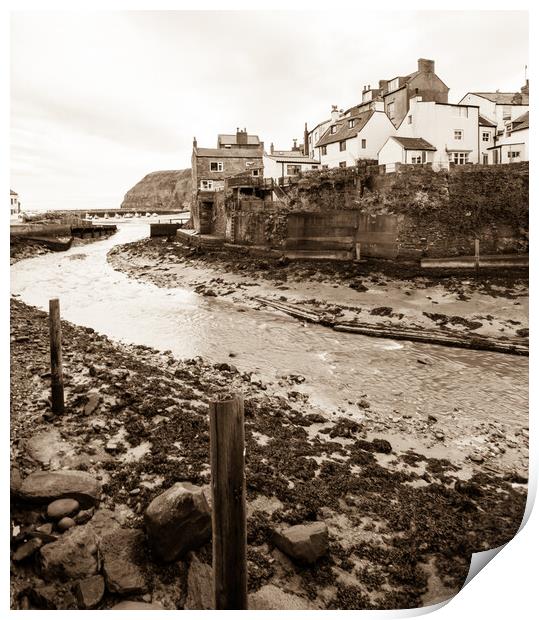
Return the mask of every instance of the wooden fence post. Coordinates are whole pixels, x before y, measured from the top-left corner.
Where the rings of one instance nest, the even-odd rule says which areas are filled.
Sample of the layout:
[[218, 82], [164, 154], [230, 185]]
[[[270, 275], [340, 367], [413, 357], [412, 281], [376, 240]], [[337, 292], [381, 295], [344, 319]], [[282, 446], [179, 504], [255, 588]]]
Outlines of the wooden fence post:
[[474, 260], [476, 275], [480, 274], [479, 273], [479, 268], [480, 246], [480, 242], [478, 238], [476, 238], [474, 244], [475, 252]]
[[49, 301], [49, 320], [50, 342], [51, 378], [51, 393], [52, 411], [56, 414], [64, 414], [64, 391], [62, 361], [61, 324], [59, 299], [55, 298]]
[[238, 610], [247, 609], [246, 523], [245, 477], [244, 472], [244, 405], [242, 396], [237, 396], [229, 400], [210, 402], [211, 483], [213, 503], [212, 518], [214, 595], [215, 610]]

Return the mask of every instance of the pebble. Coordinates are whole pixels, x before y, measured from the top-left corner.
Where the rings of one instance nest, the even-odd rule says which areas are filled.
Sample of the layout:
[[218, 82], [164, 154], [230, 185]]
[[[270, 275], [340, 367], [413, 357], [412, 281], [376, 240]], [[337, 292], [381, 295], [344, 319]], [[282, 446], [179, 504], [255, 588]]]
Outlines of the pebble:
[[59, 530], [63, 532], [68, 530], [76, 525], [76, 523], [72, 518], [68, 517], [64, 517], [58, 522], [57, 526]]
[[33, 538], [19, 547], [15, 552], [12, 557], [13, 561], [18, 562], [22, 561], [34, 554], [42, 545], [42, 541], [38, 538]]
[[78, 511], [80, 506], [78, 501], [74, 499], [60, 499], [54, 501], [48, 505], [47, 510], [47, 516], [52, 519], [56, 520], [60, 520], [65, 517], [69, 517], [70, 516]]

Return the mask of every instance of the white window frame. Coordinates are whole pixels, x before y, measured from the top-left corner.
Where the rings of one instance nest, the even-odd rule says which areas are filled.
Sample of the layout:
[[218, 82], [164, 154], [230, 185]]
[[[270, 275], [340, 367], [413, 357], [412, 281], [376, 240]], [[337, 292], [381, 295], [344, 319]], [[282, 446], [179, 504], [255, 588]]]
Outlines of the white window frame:
[[391, 92], [399, 88], [399, 79], [398, 77], [393, 79], [388, 83], [388, 92]]
[[[224, 168], [224, 163], [221, 161], [210, 161], [210, 171], [213, 172], [223, 172]], [[215, 164], [217, 168], [212, 168]]]
[[337, 131], [337, 127], [336, 125], [332, 125], [330, 128], [330, 134], [335, 134]]
[[342, 152], [347, 150], [347, 147], [346, 140], [343, 140], [339, 142], [339, 151]]
[[200, 181], [200, 185], [199, 189], [203, 191], [213, 191], [214, 189], [214, 184], [213, 186], [214, 181], [210, 179], [201, 179]]
[[455, 129], [454, 132], [454, 140], [461, 141], [462, 141], [463, 137], [463, 130], [461, 129]]
[[508, 151], [508, 158], [511, 160], [516, 159], [520, 159], [521, 155], [521, 151], [520, 150], [518, 151]]
[[366, 149], [367, 147], [367, 141], [364, 137], [362, 140], [361, 138], [361, 147], [362, 149]]
[[464, 165], [468, 163], [469, 154], [465, 152], [453, 152], [451, 153], [450, 154], [450, 161], [455, 164], [458, 165]]
[[258, 169], [253, 169], [252, 172], [252, 176], [254, 177], [258, 177], [260, 174], [260, 170]]
[[482, 134], [482, 141], [485, 142], [489, 142], [490, 140], [490, 132], [487, 132], [483, 131]]
[[342, 168], [346, 168], [347, 166], [346, 161], [342, 161], [340, 162], [339, 163], [339, 167]]
[[356, 119], [349, 119], [348, 122], [348, 127], [351, 129], [355, 127]]

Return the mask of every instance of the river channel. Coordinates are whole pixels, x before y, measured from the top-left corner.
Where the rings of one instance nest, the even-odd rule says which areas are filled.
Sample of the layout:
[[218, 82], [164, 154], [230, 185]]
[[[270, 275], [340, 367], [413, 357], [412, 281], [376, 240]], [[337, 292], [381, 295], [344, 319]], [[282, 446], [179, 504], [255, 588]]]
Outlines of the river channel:
[[[107, 252], [116, 245], [141, 239], [149, 235], [149, 224], [132, 222], [119, 225], [118, 233], [107, 239], [59, 253], [52, 253], [21, 261], [11, 267], [11, 292], [30, 304], [46, 310], [50, 297], [60, 298], [62, 318], [77, 324], [91, 327], [115, 340], [172, 351], [179, 358], [203, 357], [212, 362], [232, 361], [241, 371], [254, 372], [264, 380], [276, 382], [284, 375], [302, 375], [306, 380], [295, 388], [309, 394], [313, 402], [330, 410], [341, 408], [360, 414], [355, 402], [366, 397], [380, 415], [415, 414], [456, 417], [473, 424], [478, 421], [495, 421], [527, 426], [528, 360], [514, 356], [371, 338], [353, 334], [338, 333], [322, 326], [306, 324], [276, 312], [252, 310], [222, 298], [208, 298], [182, 288], [164, 289], [132, 279], [107, 264]], [[418, 358], [431, 363], [418, 364]]]

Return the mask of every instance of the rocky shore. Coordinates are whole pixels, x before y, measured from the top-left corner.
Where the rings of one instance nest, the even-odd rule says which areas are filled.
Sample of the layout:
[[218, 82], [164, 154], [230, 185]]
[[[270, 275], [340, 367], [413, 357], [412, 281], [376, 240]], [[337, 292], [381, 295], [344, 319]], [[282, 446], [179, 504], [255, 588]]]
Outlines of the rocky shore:
[[455, 276], [442, 272], [424, 272], [418, 266], [396, 264], [390, 261], [370, 261], [366, 263], [291, 261], [284, 259], [258, 259], [248, 255], [226, 253], [208, 249], [187, 247], [179, 240], [145, 239], [137, 242], [115, 247], [109, 254], [109, 260], [114, 267], [136, 278], [152, 282], [161, 287], [186, 287], [206, 296], [225, 296], [229, 299], [256, 308], [262, 307], [260, 298], [291, 304], [303, 311], [313, 313], [322, 322], [372, 327], [381, 330], [406, 329], [465, 339], [489, 340], [528, 348], [528, 284], [526, 271], [482, 272], [477, 279], [474, 274]]
[[[386, 609], [422, 606], [451, 597], [465, 581], [471, 553], [507, 543], [520, 526], [526, 500], [528, 428], [509, 428], [501, 422], [478, 425], [484, 448], [448, 458], [443, 449], [444, 428], [433, 418], [379, 420], [375, 402], [355, 402], [339, 418], [315, 407], [297, 389], [303, 378], [294, 374], [282, 380], [288, 385], [286, 398], [248, 372], [240, 373], [230, 358], [212, 366], [199, 358], [184, 361], [146, 347], [117, 344], [90, 329], [63, 322], [66, 412], [61, 418], [51, 415], [49, 397], [48, 327], [46, 314], [11, 298], [11, 547], [12, 609], [138, 608], [211, 609], [211, 569], [208, 402], [235, 392], [245, 398], [249, 600], [250, 609]], [[197, 257], [176, 253], [166, 243], [143, 242], [145, 266], [130, 266], [131, 273], [174, 285], [179, 280], [156, 270], [177, 261], [195, 278]], [[244, 295], [246, 283], [235, 289], [226, 277], [206, 285], [204, 290]], [[442, 448], [424, 449], [415, 436], [435, 440], [438, 433]], [[127, 268], [127, 255], [121, 250], [110, 257]], [[392, 438], [409, 436], [415, 448], [405, 448]], [[183, 524], [181, 540], [171, 534], [174, 522]], [[508, 292], [518, 301], [523, 290], [515, 287]], [[364, 415], [357, 421], [358, 407]]]

